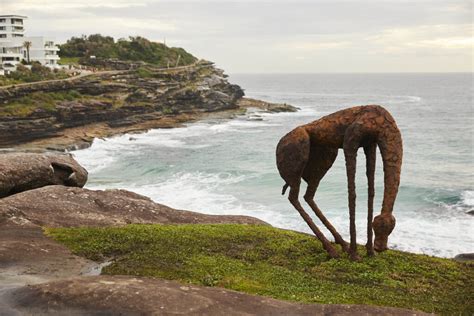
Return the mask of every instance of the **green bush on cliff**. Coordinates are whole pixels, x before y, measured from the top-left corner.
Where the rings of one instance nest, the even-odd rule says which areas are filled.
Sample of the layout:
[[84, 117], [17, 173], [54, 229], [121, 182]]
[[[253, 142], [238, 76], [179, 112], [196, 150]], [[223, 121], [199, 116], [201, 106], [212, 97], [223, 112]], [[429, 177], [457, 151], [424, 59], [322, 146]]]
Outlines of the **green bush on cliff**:
[[40, 92], [35, 92], [25, 96], [17, 98], [0, 105], [0, 117], [9, 116], [23, 117], [31, 114], [34, 112], [55, 112], [57, 103], [63, 101], [70, 101], [86, 97], [75, 90], [67, 90], [69, 91], [48, 92], [50, 93]]
[[90, 56], [96, 56], [96, 58], [115, 58], [128, 61], [142, 61], [162, 67], [166, 67], [168, 65], [175, 66], [179, 58], [179, 65], [187, 65], [196, 61], [196, 58], [181, 48], [171, 48], [161, 43], [149, 41], [148, 39], [138, 36], [125, 39], [120, 39], [116, 41], [111, 36], [103, 36], [99, 34], [94, 34], [89, 36], [73, 37], [64, 44], [60, 46], [59, 56], [68, 58], [75, 57], [86, 58]]
[[29, 82], [35, 82], [39, 81], [48, 80], [63, 79], [69, 76], [63, 71], [55, 70], [51, 70], [50, 68], [43, 66], [38, 62], [33, 62], [30, 69], [25, 66], [21, 64], [18, 65], [16, 70], [4, 76], [0, 76], [0, 85], [6, 85], [22, 83]]
[[346, 256], [338, 260], [329, 260], [319, 242], [313, 236], [266, 226], [230, 225], [130, 225], [125, 227], [91, 228], [48, 228], [46, 233], [72, 249], [74, 253], [96, 260], [114, 257], [114, 262], [103, 270], [104, 274], [121, 274], [157, 277], [210, 286], [219, 286], [249, 293], [270, 296], [275, 298], [310, 303], [368, 304], [408, 308], [449, 315], [472, 314], [474, 310], [471, 301], [474, 294], [474, 266], [444, 259], [395, 251], [388, 251], [373, 258], [364, 257], [361, 262], [351, 262]]

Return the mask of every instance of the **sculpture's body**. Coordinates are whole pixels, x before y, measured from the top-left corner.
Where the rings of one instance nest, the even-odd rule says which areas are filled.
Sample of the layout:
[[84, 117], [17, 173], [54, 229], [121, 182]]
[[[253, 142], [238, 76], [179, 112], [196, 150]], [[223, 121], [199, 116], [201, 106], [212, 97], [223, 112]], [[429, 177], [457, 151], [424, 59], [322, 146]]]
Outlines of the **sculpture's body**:
[[[336, 243], [340, 244], [344, 251], [348, 251], [353, 260], [357, 260], [355, 216], [355, 202], [356, 198], [355, 187], [356, 158], [358, 149], [363, 146], [365, 154], [368, 184], [367, 253], [372, 256], [374, 248], [372, 241], [372, 226], [375, 233], [375, 251], [386, 251], [388, 237], [395, 225], [395, 219], [392, 215], [393, 207], [398, 191], [403, 151], [401, 134], [393, 118], [387, 110], [377, 104], [350, 108], [339, 111], [307, 124], [296, 128], [281, 139], [277, 147], [277, 165], [281, 176], [286, 183], [283, 189], [283, 194], [288, 186], [290, 187], [289, 200], [310, 227], [332, 258], [338, 257], [338, 254], [302, 207], [298, 199], [301, 179], [305, 180], [308, 184], [304, 199], [335, 238]], [[339, 148], [343, 149], [345, 157], [348, 182], [350, 225], [350, 248], [335, 229], [324, 216], [313, 199], [320, 181], [335, 161]], [[377, 145], [383, 158], [384, 182], [384, 196], [381, 214], [375, 217], [373, 222], [374, 177]]]

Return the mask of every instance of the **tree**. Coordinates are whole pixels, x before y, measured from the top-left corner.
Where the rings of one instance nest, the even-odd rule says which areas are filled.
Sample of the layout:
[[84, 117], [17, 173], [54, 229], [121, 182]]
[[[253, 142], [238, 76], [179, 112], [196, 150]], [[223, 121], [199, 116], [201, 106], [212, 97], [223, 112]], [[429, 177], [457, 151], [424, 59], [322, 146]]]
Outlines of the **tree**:
[[26, 41], [23, 43], [23, 47], [26, 49], [27, 53], [27, 62], [30, 63], [30, 49], [32, 45], [32, 42], [30, 41]]

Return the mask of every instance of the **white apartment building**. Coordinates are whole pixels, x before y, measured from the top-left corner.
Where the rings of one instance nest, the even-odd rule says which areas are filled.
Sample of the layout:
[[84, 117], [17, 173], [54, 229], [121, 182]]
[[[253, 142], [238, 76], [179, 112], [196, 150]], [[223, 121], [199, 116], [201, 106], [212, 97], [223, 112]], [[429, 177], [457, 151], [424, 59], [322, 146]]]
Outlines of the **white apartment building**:
[[30, 61], [39, 61], [42, 65], [54, 68], [58, 67], [59, 57], [57, 53], [59, 49], [54, 42], [54, 40], [43, 37], [25, 37], [24, 21], [28, 17], [19, 15], [0, 15], [0, 75], [16, 70], [16, 65], [23, 60], [28, 60], [28, 50], [25, 46], [25, 42], [30, 42], [29, 53]]
[[[31, 61], [39, 61], [42, 65], [54, 68], [58, 66], [57, 62], [58, 62], [60, 58], [57, 53], [58, 53], [59, 49], [56, 45], [53, 39], [42, 37], [26, 37], [27, 41], [31, 42], [31, 46], [29, 50], [29, 57]], [[23, 58], [27, 60], [27, 51], [25, 47], [23, 50], [24, 55]]]
[[27, 16], [13, 15], [0, 15], [0, 55], [2, 72], [8, 72], [16, 69], [16, 65], [23, 59], [24, 28], [23, 23]]

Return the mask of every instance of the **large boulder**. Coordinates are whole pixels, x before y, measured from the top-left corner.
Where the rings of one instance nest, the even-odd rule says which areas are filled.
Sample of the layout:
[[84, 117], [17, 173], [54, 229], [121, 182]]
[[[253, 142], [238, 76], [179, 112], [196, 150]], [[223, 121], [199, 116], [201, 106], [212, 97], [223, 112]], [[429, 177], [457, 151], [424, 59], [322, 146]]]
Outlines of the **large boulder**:
[[37, 225], [53, 227], [98, 226], [124, 225], [132, 223], [148, 224], [153, 223], [175, 224], [196, 223], [227, 223], [250, 224], [267, 224], [253, 217], [224, 215], [208, 215], [190, 211], [178, 210], [156, 203], [144, 196], [124, 190], [91, 190], [80, 188], [55, 185], [22, 192], [0, 200], [0, 220], [3, 215], [9, 217], [14, 216], [24, 218]]
[[455, 260], [459, 262], [470, 262], [474, 261], [474, 253], [462, 253], [455, 256], [454, 259]]
[[[267, 224], [255, 218], [244, 216], [229, 216], [209, 215], [174, 209], [154, 202], [148, 198], [131, 192], [120, 190], [96, 191], [79, 188], [56, 185], [30, 190], [0, 199], [0, 294], [2, 288], [42, 282], [70, 276], [75, 276], [92, 271], [98, 267], [96, 263], [73, 254], [67, 248], [44, 235], [42, 227], [114, 226], [135, 223], [147, 224], [156, 223], [170, 224], [205, 223]], [[0, 312], [2, 307], [0, 297]]]
[[4, 154], [0, 154], [0, 197], [4, 197], [21, 192], [49, 185], [62, 185], [74, 187], [83, 187], [87, 180], [87, 171], [74, 160], [71, 155], [65, 154], [48, 154], [26, 153], [8, 153]]
[[429, 315], [422, 312], [398, 308], [359, 305], [323, 304], [304, 304], [278, 300], [266, 297], [246, 294], [224, 289], [198, 286], [157, 279], [125, 276], [96, 276], [78, 278], [28, 286], [14, 291], [8, 295], [7, 300], [10, 306], [6, 306], [6, 311], [22, 314], [75, 315], [249, 315], [388, 315], [396, 316], [405, 315]]

